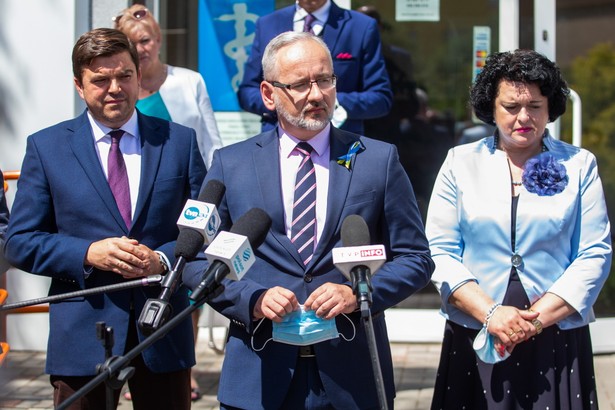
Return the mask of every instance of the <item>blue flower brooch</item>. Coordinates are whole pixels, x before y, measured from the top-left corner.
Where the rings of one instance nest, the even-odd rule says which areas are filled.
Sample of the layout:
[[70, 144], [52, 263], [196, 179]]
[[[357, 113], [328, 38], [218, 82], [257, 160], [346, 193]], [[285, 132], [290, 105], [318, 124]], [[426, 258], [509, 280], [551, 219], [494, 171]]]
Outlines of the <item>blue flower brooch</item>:
[[560, 163], [548, 152], [544, 152], [528, 160], [525, 165], [522, 177], [523, 184], [527, 190], [540, 196], [552, 196], [562, 192], [567, 186], [569, 179], [564, 165]]

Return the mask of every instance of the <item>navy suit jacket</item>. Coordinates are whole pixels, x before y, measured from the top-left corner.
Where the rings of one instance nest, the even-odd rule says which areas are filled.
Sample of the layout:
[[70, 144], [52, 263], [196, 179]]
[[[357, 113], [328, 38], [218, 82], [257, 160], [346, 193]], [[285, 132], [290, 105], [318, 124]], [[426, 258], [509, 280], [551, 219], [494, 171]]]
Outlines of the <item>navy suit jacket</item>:
[[[176, 221], [187, 199], [197, 197], [206, 171], [197, 144], [194, 130], [177, 124], [139, 114], [138, 120], [142, 148], [140, 185], [132, 227], [128, 230], [120, 214], [98, 158], [89, 121], [85, 112], [79, 117], [56, 125], [29, 136], [8, 232], [6, 247], [6, 258], [20, 269], [39, 275], [51, 277], [50, 296], [125, 281], [120, 275], [95, 269], [86, 279], [84, 273], [84, 260], [89, 244], [104, 238], [126, 236], [134, 238], [151, 249], [161, 251], [174, 263], [174, 248], [178, 232]], [[113, 328], [115, 340], [113, 355], [124, 354], [128, 326], [136, 326], [136, 320], [129, 321], [130, 305], [134, 306], [137, 319], [147, 298], [157, 298], [161, 290], [158, 286], [129, 289], [67, 300], [50, 304], [50, 326], [46, 371], [50, 374], [73, 376], [96, 374], [95, 366], [105, 360], [104, 348], [96, 336], [95, 322], [102, 321]], [[143, 352], [145, 362], [153, 372], [168, 372], [191, 367], [195, 363], [190, 317], [162, 339]], [[187, 289], [182, 288], [170, 299], [175, 313], [188, 306]]]
[[[329, 193], [324, 230], [309, 266], [304, 267], [296, 248], [286, 236], [280, 178], [279, 139], [276, 130], [268, 131], [248, 140], [228, 146], [216, 152], [206, 180], [217, 179], [226, 184], [226, 193], [219, 209], [222, 222], [221, 229], [228, 230], [237, 219], [254, 207], [264, 209], [272, 219], [272, 226], [264, 242], [256, 251], [256, 262], [240, 281], [225, 280], [223, 293], [210, 303], [213, 307], [231, 320], [229, 336], [218, 393], [219, 400], [228, 405], [248, 409], [271, 409], [280, 407], [288, 389], [297, 360], [299, 347], [270, 341], [260, 353], [251, 348], [251, 336], [257, 351], [271, 336], [271, 321], [265, 320], [256, 332], [252, 314], [255, 302], [264, 291], [275, 286], [282, 286], [293, 291], [301, 304], [318, 287], [327, 282], [351, 285], [333, 265], [331, 252], [333, 248], [342, 246], [340, 235], [341, 225], [347, 216], [358, 213], [369, 226], [372, 243], [385, 245], [388, 260], [373, 278], [373, 322], [387, 395], [391, 404], [395, 394], [392, 362], [384, 315], [384, 310], [395, 305], [426, 285], [434, 268], [410, 182], [399, 161], [396, 146], [332, 128], [330, 138]], [[350, 343], [341, 338], [315, 344], [316, 360], [325, 389], [335, 408], [375, 408], [378, 402], [366, 334], [358, 312], [349, 315], [356, 329], [356, 336]], [[194, 261], [184, 270], [184, 281], [193, 287], [206, 267], [206, 262]], [[349, 170], [336, 162], [337, 158], [347, 153], [351, 145], [359, 139], [365, 148], [356, 155]], [[341, 316], [336, 319], [338, 330], [348, 338], [352, 337], [353, 331], [349, 321]]]
[[[348, 117], [340, 129], [363, 134], [363, 120], [385, 116], [392, 108], [392, 95], [389, 80], [381, 50], [381, 40], [376, 21], [372, 18], [358, 12], [342, 9], [332, 2], [329, 15], [322, 36], [332, 55], [334, 72], [338, 76], [336, 88], [338, 101], [347, 112]], [[249, 57], [244, 69], [244, 76], [238, 91], [239, 105], [246, 111], [263, 116], [263, 131], [273, 128], [277, 122], [276, 113], [265, 108], [260, 92], [260, 84], [263, 79], [261, 60], [265, 49], [270, 40], [280, 33], [293, 30], [293, 21], [296, 5], [291, 5], [257, 19], [254, 39]]]

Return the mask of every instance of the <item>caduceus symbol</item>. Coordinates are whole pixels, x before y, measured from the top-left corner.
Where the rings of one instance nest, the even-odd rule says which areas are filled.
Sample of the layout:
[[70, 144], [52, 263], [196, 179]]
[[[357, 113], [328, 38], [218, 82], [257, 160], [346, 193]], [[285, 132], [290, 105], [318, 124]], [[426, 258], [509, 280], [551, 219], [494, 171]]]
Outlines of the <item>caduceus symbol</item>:
[[223, 48], [224, 54], [235, 62], [237, 73], [231, 79], [232, 88], [236, 92], [243, 77], [244, 67], [248, 57], [246, 47], [251, 45], [254, 37], [254, 33], [247, 35], [247, 22], [255, 22], [259, 16], [248, 12], [246, 3], [238, 3], [233, 5], [233, 14], [229, 14], [221, 15], [217, 20], [224, 21], [235, 21], [234, 27], [236, 36], [233, 40], [226, 43]]

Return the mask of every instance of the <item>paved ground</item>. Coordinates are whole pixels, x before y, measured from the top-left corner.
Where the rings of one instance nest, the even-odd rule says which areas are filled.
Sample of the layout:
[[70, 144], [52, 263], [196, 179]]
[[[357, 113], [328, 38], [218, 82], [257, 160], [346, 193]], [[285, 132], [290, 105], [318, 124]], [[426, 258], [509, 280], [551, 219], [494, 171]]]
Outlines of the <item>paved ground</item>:
[[[51, 390], [48, 380], [48, 376], [43, 374], [45, 354], [41, 352], [11, 351], [0, 370], [0, 409], [52, 409]], [[397, 394], [395, 405], [396, 410], [421, 410], [428, 409], [433, 391], [433, 383], [440, 350], [440, 344], [411, 344], [393, 343], [392, 347], [396, 378]], [[202, 336], [197, 351], [198, 363], [195, 369], [203, 395], [202, 399], [193, 403], [192, 408], [196, 410], [215, 410], [219, 408], [215, 398], [221, 364], [223, 356], [216, 353], [208, 347], [207, 341]], [[615, 354], [594, 356], [597, 376], [600, 409], [615, 410]], [[127, 410], [132, 408], [130, 402], [121, 399], [119, 409]]]

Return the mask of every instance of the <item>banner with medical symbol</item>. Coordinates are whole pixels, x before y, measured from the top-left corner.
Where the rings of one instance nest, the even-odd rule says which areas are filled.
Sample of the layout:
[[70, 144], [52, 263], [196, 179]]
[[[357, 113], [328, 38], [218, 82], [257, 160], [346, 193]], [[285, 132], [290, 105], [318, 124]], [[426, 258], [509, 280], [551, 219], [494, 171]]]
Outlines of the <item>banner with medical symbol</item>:
[[198, 69], [205, 79], [211, 101], [214, 111], [241, 111], [238, 102], [236, 94], [244, 73], [244, 67], [249, 55], [254, 37], [255, 23], [259, 17], [274, 11], [274, 0], [203, 0], [199, 8], [199, 56]]

